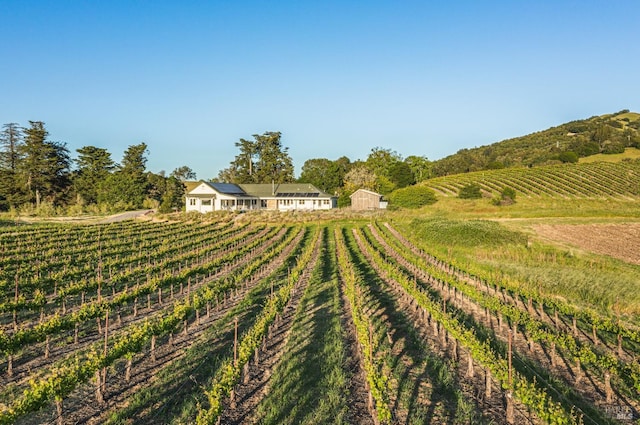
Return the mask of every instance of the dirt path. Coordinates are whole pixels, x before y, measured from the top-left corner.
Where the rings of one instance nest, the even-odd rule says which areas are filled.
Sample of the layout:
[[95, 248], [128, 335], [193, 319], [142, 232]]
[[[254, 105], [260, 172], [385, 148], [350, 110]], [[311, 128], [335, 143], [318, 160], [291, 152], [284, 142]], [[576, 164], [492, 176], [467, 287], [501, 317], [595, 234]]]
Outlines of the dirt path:
[[113, 215], [98, 221], [98, 224], [102, 224], [113, 223], [132, 219], [151, 214], [155, 212], [154, 210], [138, 210], [136, 211], [130, 211]]

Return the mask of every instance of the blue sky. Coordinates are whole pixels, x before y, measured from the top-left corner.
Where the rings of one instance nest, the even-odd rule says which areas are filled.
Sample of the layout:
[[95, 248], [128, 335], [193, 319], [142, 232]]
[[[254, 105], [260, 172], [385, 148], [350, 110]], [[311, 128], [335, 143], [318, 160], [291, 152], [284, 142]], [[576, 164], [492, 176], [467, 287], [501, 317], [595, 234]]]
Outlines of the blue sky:
[[51, 140], [66, 142], [75, 157], [75, 149], [88, 145], [107, 148], [118, 162], [127, 146], [143, 142], [149, 144], [148, 169], [155, 172], [189, 165], [203, 180], [217, 175], [238, 154], [234, 142], [260, 132], [280, 131], [299, 175], [305, 159], [346, 157], [365, 160], [373, 147], [389, 148], [405, 156], [422, 155], [434, 160], [467, 148], [527, 134], [568, 121], [625, 109], [640, 112], [640, 24], [640, 2], [570, 1], [320, 1], [53, 1], [0, 1], [0, 97], [0, 123], [16, 122], [26, 127], [29, 120], [45, 121]]

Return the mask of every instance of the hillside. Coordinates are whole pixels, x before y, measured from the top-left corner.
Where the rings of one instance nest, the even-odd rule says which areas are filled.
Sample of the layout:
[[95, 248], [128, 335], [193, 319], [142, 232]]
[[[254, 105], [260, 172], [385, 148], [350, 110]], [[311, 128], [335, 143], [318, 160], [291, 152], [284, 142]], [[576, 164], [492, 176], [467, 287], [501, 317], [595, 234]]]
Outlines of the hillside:
[[575, 164], [565, 164], [551, 165], [529, 168], [518, 167], [493, 170], [480, 171], [434, 178], [422, 183], [435, 190], [439, 196], [457, 196], [460, 189], [465, 186], [476, 183], [487, 197], [499, 194], [506, 187], [514, 189], [519, 197], [553, 197], [576, 198], [634, 198], [640, 196], [640, 160], [629, 160], [620, 162], [594, 162]]
[[573, 121], [538, 132], [471, 149], [463, 149], [454, 154], [434, 162], [432, 169], [434, 176], [440, 176], [493, 169], [547, 165], [565, 162], [575, 162], [579, 159], [598, 154], [620, 154], [628, 147], [640, 148], [640, 114], [624, 110], [613, 114], [597, 116], [582, 120]]

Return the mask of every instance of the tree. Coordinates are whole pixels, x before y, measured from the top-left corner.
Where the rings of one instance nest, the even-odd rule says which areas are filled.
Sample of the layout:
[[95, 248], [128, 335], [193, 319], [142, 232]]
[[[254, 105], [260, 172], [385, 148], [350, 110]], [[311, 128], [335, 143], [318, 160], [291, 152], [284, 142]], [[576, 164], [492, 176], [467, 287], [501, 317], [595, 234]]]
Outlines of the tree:
[[125, 152], [119, 169], [114, 173], [109, 175], [101, 188], [99, 196], [99, 202], [110, 203], [113, 207], [117, 204], [129, 208], [138, 208], [142, 207], [147, 194], [148, 180], [145, 174], [146, 164], [147, 160], [146, 155], [148, 152], [146, 143], [141, 143], [136, 145], [130, 145]]
[[406, 162], [396, 162], [390, 167], [389, 172], [389, 178], [396, 188], [402, 188], [411, 185], [415, 184], [416, 180], [410, 167]]
[[332, 194], [337, 192], [342, 188], [344, 177], [349, 169], [350, 161], [347, 157], [342, 157], [335, 161], [324, 158], [309, 159], [303, 164], [301, 174], [298, 181], [304, 183], [310, 183], [325, 192]]
[[167, 213], [171, 212], [175, 209], [180, 209], [184, 206], [183, 199], [185, 192], [185, 186], [179, 179], [173, 176], [171, 176], [165, 180], [165, 190], [162, 196], [160, 205], [159, 212], [163, 213]]
[[389, 149], [385, 149], [378, 147], [374, 147], [371, 151], [365, 163], [370, 170], [377, 176], [384, 176], [389, 177], [392, 167], [397, 163], [402, 161], [402, 157], [396, 152]]
[[415, 182], [420, 182], [425, 180], [431, 177], [431, 162], [424, 156], [418, 156], [412, 155], [405, 158], [404, 162], [408, 165], [411, 170]]
[[375, 188], [376, 180], [376, 176], [366, 165], [362, 164], [354, 166], [345, 176], [344, 181], [344, 190], [350, 194], [361, 188], [372, 190]]
[[254, 141], [242, 139], [235, 145], [241, 150], [228, 168], [219, 172], [218, 180], [235, 183], [287, 183], [293, 181], [293, 168], [292, 161], [288, 153], [288, 148], [282, 146], [280, 132], [266, 132], [261, 135], [253, 135]]
[[105, 149], [92, 146], [85, 146], [76, 150], [78, 153], [78, 157], [75, 161], [78, 168], [73, 177], [73, 183], [77, 194], [86, 204], [94, 204], [98, 202], [98, 195], [100, 188], [108, 177], [115, 167], [115, 163], [111, 158], [111, 154]]
[[70, 159], [69, 152], [64, 143], [54, 142], [47, 140], [48, 133], [45, 128], [43, 122], [37, 121], [30, 121], [30, 128], [23, 129], [24, 137], [24, 142], [18, 150], [22, 158], [17, 167], [20, 181], [26, 189], [26, 202], [34, 202], [38, 208], [42, 199], [46, 199], [55, 204], [64, 194], [69, 185], [69, 175]]
[[258, 160], [255, 167], [253, 179], [255, 183], [267, 183], [271, 182], [280, 183], [286, 183], [293, 182], [293, 168], [292, 161], [288, 153], [288, 148], [282, 146], [280, 132], [267, 132], [262, 135], [256, 135], [252, 136], [256, 139], [255, 145], [258, 153]]
[[383, 194], [389, 193], [399, 187], [404, 187], [415, 182], [410, 167], [402, 161], [402, 157], [397, 152], [387, 149], [377, 147], [372, 149], [365, 163], [369, 170], [375, 174], [376, 178], [375, 189]]
[[22, 141], [22, 131], [18, 124], [14, 123], [3, 124], [3, 130], [0, 134], [0, 189], [3, 199], [0, 199], [0, 209], [7, 209], [10, 207], [16, 207], [21, 197], [21, 190], [17, 178], [18, 165], [21, 158], [20, 153]]
[[190, 180], [195, 180], [196, 178], [196, 174], [190, 167], [186, 166], [181, 166], [172, 171], [172, 172], [169, 177], [174, 177], [180, 181], [182, 182]]
[[0, 148], [2, 149], [0, 152], [0, 168], [16, 172], [20, 157], [19, 151], [22, 143], [22, 138], [23, 136], [21, 128], [15, 123], [8, 123], [3, 125], [3, 130], [0, 134]]

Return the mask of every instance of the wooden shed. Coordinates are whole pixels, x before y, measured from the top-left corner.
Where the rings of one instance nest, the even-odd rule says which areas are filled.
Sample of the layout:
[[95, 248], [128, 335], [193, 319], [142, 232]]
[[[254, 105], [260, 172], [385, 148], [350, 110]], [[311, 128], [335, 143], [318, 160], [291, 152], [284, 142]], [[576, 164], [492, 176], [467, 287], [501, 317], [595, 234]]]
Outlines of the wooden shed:
[[351, 201], [351, 208], [354, 210], [364, 210], [385, 209], [387, 206], [387, 201], [384, 200], [382, 195], [372, 191], [364, 189], [359, 189], [350, 195]]

